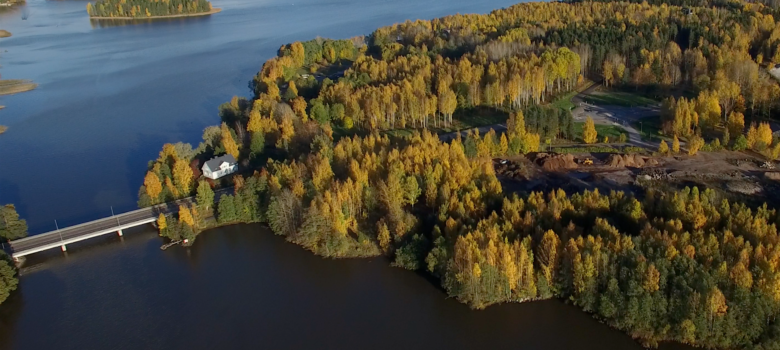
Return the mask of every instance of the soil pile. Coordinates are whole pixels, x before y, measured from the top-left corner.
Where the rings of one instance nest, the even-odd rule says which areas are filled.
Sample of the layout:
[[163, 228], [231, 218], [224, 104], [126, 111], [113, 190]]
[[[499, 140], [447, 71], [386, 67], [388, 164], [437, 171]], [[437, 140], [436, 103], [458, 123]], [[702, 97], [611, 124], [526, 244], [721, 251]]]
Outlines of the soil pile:
[[549, 171], [555, 171], [572, 169], [576, 169], [578, 166], [573, 155], [569, 154], [564, 154], [552, 155], [545, 153], [539, 153], [536, 158], [536, 162], [546, 170]]
[[494, 160], [494, 166], [495, 170], [498, 175], [519, 180], [523, 180], [528, 179], [528, 171], [522, 165], [518, 163], [513, 161], [501, 160]]
[[609, 167], [617, 168], [628, 167], [641, 168], [647, 166], [658, 166], [658, 161], [653, 158], [644, 157], [640, 155], [636, 154], [627, 154], [623, 155], [619, 154], [610, 155], [606, 162]]
[[766, 178], [770, 180], [780, 181], [780, 172], [765, 172], [764, 174], [765, 178]]
[[754, 183], [743, 181], [730, 181], [726, 186], [728, 190], [733, 192], [740, 193], [748, 195], [753, 195], [761, 192], [763, 188], [759, 185]]

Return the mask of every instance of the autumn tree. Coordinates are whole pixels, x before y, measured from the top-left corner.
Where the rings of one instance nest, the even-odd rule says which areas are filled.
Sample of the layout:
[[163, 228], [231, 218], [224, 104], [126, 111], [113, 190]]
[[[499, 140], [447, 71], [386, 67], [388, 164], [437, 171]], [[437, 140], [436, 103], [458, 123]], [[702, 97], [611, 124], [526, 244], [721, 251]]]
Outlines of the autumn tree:
[[158, 176], [153, 171], [148, 171], [144, 179], [144, 184], [147, 194], [150, 198], [153, 204], [159, 203], [160, 195], [162, 191], [162, 184]]
[[196, 199], [198, 206], [208, 211], [214, 203], [215, 195], [211, 187], [207, 181], [201, 180], [198, 184], [197, 190]]
[[661, 141], [658, 148], [658, 153], [664, 155], [668, 154], [669, 153], [669, 149], [668, 145], [665, 140], [661, 140]]
[[222, 123], [221, 128], [221, 137], [222, 145], [226, 153], [231, 155], [238, 160], [239, 157], [239, 146], [234, 139], [230, 130], [227, 126], [226, 123]]
[[22, 238], [27, 236], [27, 225], [26, 220], [20, 218], [13, 204], [6, 204], [0, 208], [0, 238], [9, 241]]
[[192, 168], [190, 166], [188, 161], [184, 159], [177, 159], [174, 164], [173, 173], [174, 182], [177, 187], [182, 195], [187, 195], [191, 192], [192, 186], [192, 181], [194, 176]]
[[759, 124], [756, 133], [756, 142], [761, 144], [760, 148], [765, 148], [771, 146], [773, 139], [773, 134], [769, 123], [763, 122]]
[[179, 205], [179, 212], [178, 210], [179, 221], [188, 225], [191, 227], [195, 227], [195, 222], [189, 207], [188, 207], [184, 205]]
[[592, 118], [588, 116], [583, 126], [583, 141], [588, 144], [592, 144], [597, 142], [597, 137], [598, 137], [594, 122]]
[[738, 112], [731, 112], [728, 117], [727, 128], [731, 135], [741, 135], [744, 129], [745, 123], [743, 114]]

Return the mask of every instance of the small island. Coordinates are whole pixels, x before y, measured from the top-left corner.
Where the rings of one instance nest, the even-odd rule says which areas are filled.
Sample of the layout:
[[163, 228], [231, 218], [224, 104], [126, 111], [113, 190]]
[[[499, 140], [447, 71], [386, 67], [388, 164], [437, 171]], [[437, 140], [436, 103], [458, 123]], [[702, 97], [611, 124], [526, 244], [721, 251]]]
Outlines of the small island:
[[0, 7], [10, 7], [17, 4], [22, 4], [26, 1], [22, 0], [0, 0]]
[[177, 0], [159, 0], [155, 1], [149, 0], [102, 0], [94, 4], [90, 3], [87, 4], [87, 11], [91, 19], [123, 19], [127, 20], [149, 18], [169, 18], [182, 17], [201, 16], [213, 14], [222, 10], [218, 8], [212, 8], [211, 2], [204, 0], [195, 0], [191, 1]]

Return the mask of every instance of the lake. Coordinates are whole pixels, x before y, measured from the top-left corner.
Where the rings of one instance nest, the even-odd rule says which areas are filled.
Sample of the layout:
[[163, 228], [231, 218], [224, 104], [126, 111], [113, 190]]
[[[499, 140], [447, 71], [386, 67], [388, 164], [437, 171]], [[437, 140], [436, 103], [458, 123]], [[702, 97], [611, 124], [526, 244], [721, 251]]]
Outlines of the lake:
[[[68, 252], [51, 251], [31, 256], [25, 266], [19, 289], [0, 309], [0, 349], [233, 349], [237, 348], [450, 349], [641, 349], [629, 336], [602, 325], [575, 307], [556, 300], [495, 306], [476, 312], [452, 299], [422, 275], [391, 267], [384, 259], [325, 260], [285, 241], [257, 225], [242, 225], [207, 231], [193, 247], [159, 250], [162, 241], [150, 226], [127, 230], [124, 238], [109, 236], [68, 246]], [[4, 171], [0, 172], [0, 203], [15, 203], [34, 234], [62, 227], [133, 209], [148, 160], [156, 158], [163, 142], [198, 142], [204, 127], [218, 123], [217, 106], [234, 95], [249, 96], [248, 83], [259, 68], [284, 43], [318, 37], [344, 38], [370, 33], [374, 28], [410, 19], [427, 19], [455, 13], [484, 12], [513, 4], [509, 1], [352, 0], [340, 1], [291, 0], [285, 1], [215, 0], [212, 4], [224, 11], [209, 17], [144, 22], [131, 25], [91, 22], [85, 13], [86, 2], [30, 0], [26, 6], [0, 11], [0, 28], [14, 33], [12, 37], [0, 40], [0, 74], [7, 79], [32, 79], [40, 85], [35, 91], [0, 98], [0, 124], [10, 127], [0, 138]]]

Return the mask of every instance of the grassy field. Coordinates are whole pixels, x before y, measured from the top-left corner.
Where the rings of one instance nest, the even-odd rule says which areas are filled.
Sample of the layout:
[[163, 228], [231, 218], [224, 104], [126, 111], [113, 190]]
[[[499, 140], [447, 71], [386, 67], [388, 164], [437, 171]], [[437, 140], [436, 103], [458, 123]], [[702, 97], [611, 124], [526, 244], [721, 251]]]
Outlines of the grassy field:
[[575, 90], [568, 92], [556, 97], [550, 104], [555, 107], [568, 111], [573, 110], [577, 106], [572, 102], [572, 98], [581, 92], [586, 90], [590, 88], [595, 82], [588, 80], [578, 86]]
[[653, 141], [670, 140], [672, 139], [662, 134], [661, 131], [662, 126], [659, 117], [647, 117], [649, 118], [644, 118], [638, 121], [633, 121], [631, 124], [632, 127], [639, 131], [641, 136], [642, 140], [649, 141]]
[[0, 95], [6, 95], [24, 92], [32, 90], [36, 88], [38, 85], [28, 80], [0, 80]]
[[[442, 126], [436, 127], [430, 122], [427, 128], [434, 133], [441, 134], [470, 129], [483, 126], [499, 124], [505, 124], [509, 116], [507, 112], [487, 107], [478, 107], [467, 110], [458, 110], [453, 116], [453, 123], [448, 126]], [[397, 129], [385, 131], [390, 136], [402, 137], [412, 135], [414, 131], [420, 129], [405, 128], [407, 129]]]
[[557, 99], [550, 104], [565, 111], [572, 110], [576, 107], [571, 99], [578, 94], [578, 91], [571, 91], [561, 96]]
[[[623, 128], [613, 125], [606, 125], [596, 124], [595, 126], [597, 133], [599, 142], [601, 142], [606, 135], [608, 137], [610, 142], [617, 142], [621, 134], [626, 134], [626, 138], [628, 136], [626, 132]], [[581, 123], [574, 123], [574, 131], [575, 139], [579, 142], [583, 142], [582, 135], [582, 130], [584, 123], [580, 122]]]
[[593, 104], [626, 106], [627, 107], [644, 106], [658, 103], [657, 101], [637, 94], [617, 91], [606, 91], [602, 92], [601, 91], [585, 96], [584, 100], [589, 103]]

